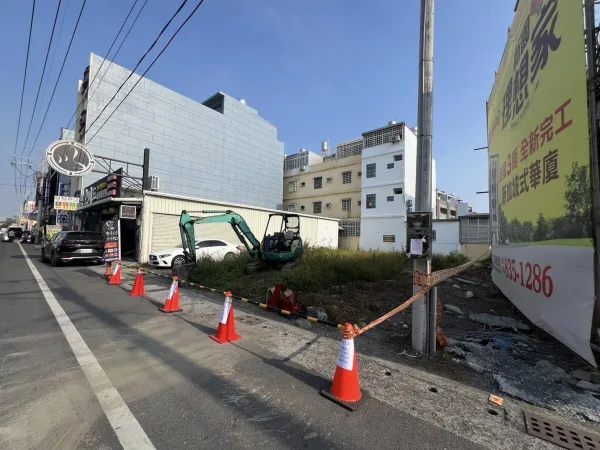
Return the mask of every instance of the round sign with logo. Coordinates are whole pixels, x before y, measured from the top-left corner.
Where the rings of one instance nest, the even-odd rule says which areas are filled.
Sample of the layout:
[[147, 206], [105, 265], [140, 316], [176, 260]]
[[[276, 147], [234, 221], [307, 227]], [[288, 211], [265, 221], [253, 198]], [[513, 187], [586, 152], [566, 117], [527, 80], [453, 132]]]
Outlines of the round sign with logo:
[[90, 172], [94, 167], [95, 162], [92, 153], [85, 148], [82, 144], [72, 140], [61, 140], [53, 143], [49, 146], [46, 152], [46, 160], [50, 166], [59, 173], [68, 176], [82, 176]]

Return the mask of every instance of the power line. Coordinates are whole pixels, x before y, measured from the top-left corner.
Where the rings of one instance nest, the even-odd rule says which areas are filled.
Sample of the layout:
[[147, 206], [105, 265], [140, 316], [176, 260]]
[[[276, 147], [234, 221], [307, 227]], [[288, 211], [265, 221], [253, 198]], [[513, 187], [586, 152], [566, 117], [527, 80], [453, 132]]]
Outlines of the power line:
[[55, 15], [52, 29], [50, 39], [48, 45], [43, 67], [42, 73], [40, 79], [35, 100], [34, 105], [29, 124], [24, 145], [21, 153], [21, 157], [23, 155], [29, 136], [33, 122], [38, 102], [43, 80], [45, 73], [48, 60], [55, 30], [58, 18], [62, 0], [58, 0], [58, 4]]
[[[196, 7], [192, 11], [185, 20], [175, 32], [158, 55], [155, 58], [144, 72], [139, 78], [130, 90], [121, 101], [114, 109], [107, 118], [104, 122], [94, 134], [91, 139], [87, 141], [88, 144], [98, 133], [127, 98], [139, 83], [162, 55], [171, 43], [181, 30], [193, 16], [202, 4], [203, 4], [204, 0], [200, 0]], [[94, 122], [101, 116], [99, 114]], [[135, 72], [131, 72], [130, 77]]]
[[[30, 48], [31, 39], [34, 19], [36, 0], [33, 0], [31, 17], [30, 22], [30, 27], [29, 31], [26, 58], [23, 80], [22, 87], [19, 112], [17, 129], [15, 141], [14, 155], [16, 156], [21, 119], [25, 88], [28, 68], [28, 63]], [[15, 181], [14, 179], [15, 194], [17, 193], [17, 189], [16, 172], [15, 173]]]
[[[56, 42], [48, 70], [49, 75], [52, 71], [57, 51], [58, 44], [60, 41], [62, 34], [65, 16], [70, 4], [70, 0], [66, 0], [65, 7], [63, 8], [63, 12], [60, 21], [57, 39], [56, 38]], [[46, 77], [46, 80], [43, 87], [42, 91], [41, 100], [43, 104], [45, 97], [46, 91], [50, 77]]]
[[105, 106], [99, 114], [85, 131], [86, 134], [100, 117], [107, 108], [111, 102], [115, 99], [119, 92], [125, 85], [130, 78], [134, 75], [135, 71], [143, 61], [148, 54], [155, 46], [160, 38], [164, 33], [168, 27], [175, 18], [184, 7], [188, 0], [184, 0], [172, 17], [169, 20], [162, 29], [159, 34], [151, 45], [145, 53], [139, 60], [134, 68], [126, 79], [119, 87], [113, 96]]
[[38, 140], [54, 97], [58, 85], [68, 57], [80, 20], [86, 4], [87, 0], [83, 0], [83, 1], [70, 41], [60, 70], [50, 99], [35, 140], [29, 153], [28, 157], [30, 156]]
[[[125, 19], [113, 41], [102, 62], [99, 68], [96, 72], [91, 82], [89, 82], [89, 87], [90, 89], [94, 82], [101, 70], [111, 51], [135, 7], [140, 0], [135, 0]], [[139, 16], [149, 0], [145, 0], [145, 1], [138, 13], [125, 37], [119, 46], [116, 53], [112, 56], [113, 60], [117, 55], [123, 44], [127, 38], [131, 30], [135, 24]], [[71, 122], [74, 120], [78, 110], [83, 104], [85, 99], [83, 97], [80, 102], [77, 106], [65, 129], [70, 130]], [[99, 85], [102, 80], [112, 64], [112, 60], [101, 79], [100, 78]], [[93, 92], [89, 97], [90, 100], [97, 89], [97, 85]]]

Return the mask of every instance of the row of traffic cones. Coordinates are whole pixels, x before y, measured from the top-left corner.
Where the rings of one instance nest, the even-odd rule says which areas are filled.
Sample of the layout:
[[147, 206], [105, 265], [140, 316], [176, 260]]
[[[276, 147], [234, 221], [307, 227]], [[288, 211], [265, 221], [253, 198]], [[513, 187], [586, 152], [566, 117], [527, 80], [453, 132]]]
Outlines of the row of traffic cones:
[[[354, 338], [342, 339], [340, 350], [332, 384], [329, 389], [321, 390], [322, 395], [348, 410], [353, 411], [362, 403], [367, 396], [366, 392], [361, 391], [358, 372], [357, 361], [354, 345]], [[240, 335], [236, 333], [235, 327], [234, 308], [232, 300], [232, 293], [228, 291], [225, 295], [225, 299], [217, 330], [217, 332], [209, 337], [220, 344], [230, 343], [243, 339]], [[165, 313], [181, 312], [179, 294], [179, 278], [174, 276], [164, 306], [158, 309]], [[114, 268], [107, 262], [106, 276], [110, 285], [121, 285], [121, 262], [117, 261]], [[142, 268], [139, 268], [130, 296], [146, 296]], [[348, 322], [344, 327], [347, 335], [353, 329]]]

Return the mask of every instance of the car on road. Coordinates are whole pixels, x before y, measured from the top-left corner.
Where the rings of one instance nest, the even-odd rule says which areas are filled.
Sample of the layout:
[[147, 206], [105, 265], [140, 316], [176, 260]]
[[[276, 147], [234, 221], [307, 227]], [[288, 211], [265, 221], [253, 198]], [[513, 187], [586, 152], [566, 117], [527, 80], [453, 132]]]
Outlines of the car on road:
[[49, 261], [52, 266], [56, 266], [61, 263], [76, 261], [101, 263], [103, 254], [104, 242], [101, 232], [77, 231], [64, 231], [56, 233], [51, 239], [44, 239], [41, 245], [41, 262]]
[[31, 232], [29, 231], [23, 231], [20, 241], [22, 243], [28, 244], [32, 244], [33, 242], [33, 236]]
[[[208, 257], [218, 261], [230, 258], [244, 251], [246, 248], [240, 245], [237, 246], [223, 240], [212, 239], [210, 240], [202, 240], [196, 241], [196, 259]], [[185, 263], [185, 259], [182, 245], [173, 248], [152, 252], [149, 256], [149, 265], [157, 267], [171, 268], [175, 266]]]

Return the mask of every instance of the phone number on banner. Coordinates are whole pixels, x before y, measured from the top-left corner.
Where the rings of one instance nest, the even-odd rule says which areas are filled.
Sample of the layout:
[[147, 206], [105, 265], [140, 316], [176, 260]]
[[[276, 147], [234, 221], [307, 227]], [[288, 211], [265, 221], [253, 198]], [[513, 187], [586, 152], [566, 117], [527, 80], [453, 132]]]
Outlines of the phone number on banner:
[[552, 296], [554, 289], [554, 281], [551, 274], [552, 266], [548, 265], [543, 267], [538, 264], [507, 258], [502, 258], [502, 271], [508, 279], [516, 283], [537, 294], [541, 294], [548, 298]]

